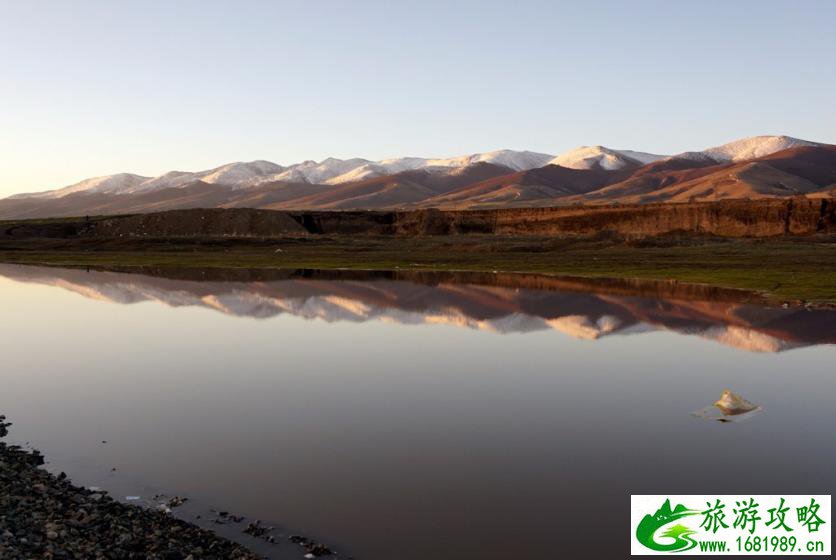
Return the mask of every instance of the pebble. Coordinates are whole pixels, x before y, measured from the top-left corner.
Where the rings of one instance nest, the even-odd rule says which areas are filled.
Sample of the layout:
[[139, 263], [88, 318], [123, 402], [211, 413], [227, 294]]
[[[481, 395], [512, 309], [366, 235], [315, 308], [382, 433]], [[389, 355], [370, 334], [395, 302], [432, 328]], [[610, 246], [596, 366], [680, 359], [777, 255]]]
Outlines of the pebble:
[[[255, 560], [264, 557], [213, 533], [159, 511], [121, 503], [101, 491], [74, 486], [64, 474], [56, 476], [39, 467], [44, 463], [43, 457], [37, 450], [29, 451], [0, 441], [0, 553], [2, 559], [58, 558], [143, 560], [148, 559]], [[7, 435], [9, 423], [0, 414], [0, 437]]]

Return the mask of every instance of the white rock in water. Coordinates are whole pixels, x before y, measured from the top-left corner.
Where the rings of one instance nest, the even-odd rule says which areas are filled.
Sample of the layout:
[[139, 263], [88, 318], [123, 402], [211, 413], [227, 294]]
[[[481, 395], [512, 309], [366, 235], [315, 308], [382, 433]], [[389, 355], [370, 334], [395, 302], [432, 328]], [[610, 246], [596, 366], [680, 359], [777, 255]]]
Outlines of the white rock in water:
[[728, 389], [725, 389], [722, 394], [719, 400], [714, 403], [714, 406], [720, 409], [725, 415], [735, 415], [753, 411], [759, 407], [750, 402], [739, 395], [734, 393]]
[[691, 414], [699, 418], [727, 423], [730, 422], [739, 422], [747, 419], [762, 412], [763, 408], [750, 402], [739, 395], [734, 393], [728, 389], [725, 389], [720, 398], [713, 404]]

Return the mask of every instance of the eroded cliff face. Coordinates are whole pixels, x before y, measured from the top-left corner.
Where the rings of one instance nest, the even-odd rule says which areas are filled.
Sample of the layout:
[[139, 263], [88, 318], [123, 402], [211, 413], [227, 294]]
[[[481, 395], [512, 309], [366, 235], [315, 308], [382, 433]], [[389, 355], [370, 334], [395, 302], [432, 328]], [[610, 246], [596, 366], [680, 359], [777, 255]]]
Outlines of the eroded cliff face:
[[585, 206], [480, 210], [452, 210], [291, 212], [247, 209], [192, 209], [94, 219], [64, 220], [59, 223], [21, 222], [0, 223], [0, 238], [47, 237], [149, 238], [158, 237], [263, 237], [297, 235], [384, 235], [407, 236], [486, 234], [517, 236], [590, 236], [605, 233], [637, 238], [670, 234], [713, 235], [727, 237], [748, 237], [805, 236], [836, 233], [836, 198], [813, 199], [800, 197], [787, 199], [737, 200], [703, 203], [608, 206]]
[[834, 199], [820, 199], [794, 198], [751, 201], [727, 201], [712, 203], [666, 204], [599, 207], [579, 207], [512, 209], [473, 211], [445, 211], [433, 210], [397, 213], [394, 226], [396, 234], [407, 235], [487, 233], [507, 235], [594, 235], [603, 232], [639, 237], [678, 233], [707, 234], [732, 237], [766, 237], [788, 235], [802, 236], [836, 232], [836, 206]]

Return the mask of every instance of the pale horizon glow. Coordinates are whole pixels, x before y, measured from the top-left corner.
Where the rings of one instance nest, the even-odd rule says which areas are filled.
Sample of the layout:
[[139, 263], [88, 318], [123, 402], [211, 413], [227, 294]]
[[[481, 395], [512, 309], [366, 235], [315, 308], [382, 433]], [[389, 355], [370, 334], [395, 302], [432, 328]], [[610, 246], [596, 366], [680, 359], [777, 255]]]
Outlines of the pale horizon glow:
[[667, 154], [703, 149], [747, 136], [778, 134], [836, 144], [836, 111], [833, 104], [836, 4], [824, 0], [796, 3], [761, 1], [678, 3], [657, 1], [600, 3], [524, 1], [400, 2], [223, 2], [188, 0], [175, 3], [47, 2], [4, 3], [0, 29], [0, 155], [0, 197], [61, 187], [92, 177], [126, 172], [153, 177], [172, 170], [197, 171], [236, 161], [267, 160], [284, 165], [329, 157], [379, 159], [405, 156], [448, 157], [507, 148], [557, 154], [584, 144]]

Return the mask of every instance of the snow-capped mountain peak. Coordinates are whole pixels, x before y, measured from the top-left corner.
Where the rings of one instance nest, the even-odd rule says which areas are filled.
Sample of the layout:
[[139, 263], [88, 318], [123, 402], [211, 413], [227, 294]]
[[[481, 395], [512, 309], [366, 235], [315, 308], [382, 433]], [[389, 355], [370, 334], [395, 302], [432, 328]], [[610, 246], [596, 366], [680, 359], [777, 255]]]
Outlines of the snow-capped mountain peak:
[[282, 172], [265, 178], [259, 182], [276, 181], [281, 181], [302, 183], [323, 184], [336, 177], [372, 162], [361, 158], [353, 158], [345, 160], [330, 157], [319, 162], [308, 160], [298, 164], [292, 165]]
[[667, 156], [627, 150], [618, 150], [607, 148], [603, 146], [583, 146], [559, 155], [547, 163], [573, 169], [588, 169], [601, 168], [607, 170], [617, 170], [629, 165], [642, 165], [665, 158]]
[[499, 150], [491, 152], [473, 154], [451, 158], [430, 158], [408, 157], [387, 159], [375, 162], [360, 158], [344, 160], [333, 158], [328, 158], [320, 162], [308, 161], [291, 166], [285, 172], [265, 178], [260, 182], [271, 181], [281, 181], [329, 184], [333, 185], [366, 179], [378, 176], [422, 169], [432, 172], [442, 173], [483, 162], [504, 166], [514, 170], [525, 170], [543, 166], [552, 156], [545, 154], [526, 151]]
[[464, 167], [478, 163], [489, 163], [504, 166], [517, 171], [527, 170], [546, 165], [552, 155], [528, 151], [516, 151], [503, 149], [490, 152], [469, 155], [446, 159], [435, 159], [425, 160], [425, 167]]
[[702, 151], [695, 151], [685, 152], [671, 157], [711, 163], [719, 163], [738, 162], [768, 156], [772, 154], [789, 148], [805, 146], [821, 146], [822, 144], [782, 135], [778, 136], [763, 135], [740, 139], [719, 146], [708, 148]]
[[702, 152], [716, 161], [723, 161], [738, 162], [767, 156], [786, 149], [804, 146], [817, 146], [821, 144], [786, 136], [756, 136], [733, 141], [723, 145], [707, 149]]
[[151, 178], [128, 173], [118, 173], [118, 174], [96, 177], [87, 179], [60, 189], [33, 193], [26, 193], [15, 195], [9, 198], [58, 198], [72, 194], [85, 192], [88, 193], [98, 193], [127, 192]]
[[169, 188], [176, 188], [183, 187], [198, 181], [211, 184], [220, 184], [238, 187], [248, 186], [258, 182], [259, 178], [282, 172], [285, 168], [272, 162], [261, 160], [247, 162], [234, 162], [204, 171], [195, 172], [171, 171], [160, 176], [148, 179], [137, 185], [114, 192], [125, 194], [154, 191]]
[[225, 165], [209, 171], [198, 178], [204, 182], [213, 184], [217, 183], [222, 184], [241, 184], [266, 175], [281, 173], [286, 168], [268, 161], [260, 160], [250, 162], [238, 162]]

